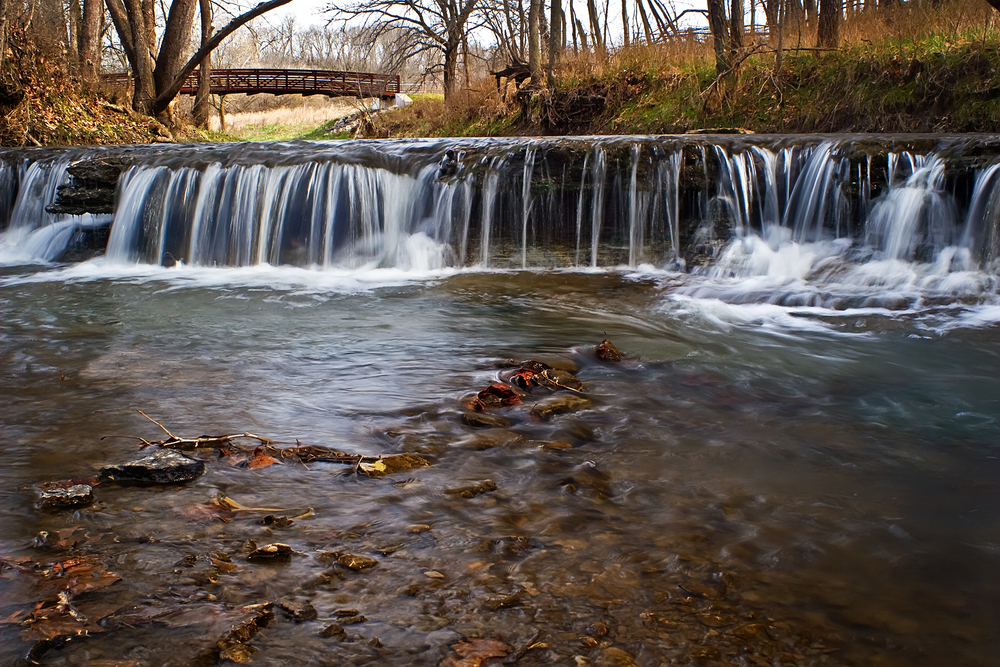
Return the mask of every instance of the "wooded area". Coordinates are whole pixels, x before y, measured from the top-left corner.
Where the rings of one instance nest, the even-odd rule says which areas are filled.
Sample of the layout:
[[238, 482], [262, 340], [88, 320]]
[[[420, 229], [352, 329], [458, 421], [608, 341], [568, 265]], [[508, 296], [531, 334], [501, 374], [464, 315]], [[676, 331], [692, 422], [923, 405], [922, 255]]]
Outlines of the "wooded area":
[[[190, 73], [200, 66], [206, 78], [214, 57], [225, 66], [246, 67], [252, 59], [261, 66], [323, 68], [403, 74], [404, 81], [439, 80], [447, 100], [470, 86], [470, 81], [505, 68], [517, 81], [528, 80], [529, 90], [556, 87], [562, 62], [571, 54], [601, 60], [624, 48], [698, 42], [712, 47], [719, 81], [736, 72], [748, 57], [772, 53], [775, 73], [781, 71], [783, 54], [790, 52], [833, 50], [840, 46], [840, 25], [849, 16], [903, 4], [903, 0], [705, 0], [705, 8], [678, 9], [672, 0], [596, 0], [333, 0], [326, 9], [327, 25], [300, 27], [293, 16], [254, 22], [291, 0], [268, 0], [248, 9], [201, 0], [13, 0], [0, 0], [0, 50], [15, 71], [27, 64], [17, 61], [32, 57], [62, 69], [85, 87], [95, 85], [102, 71], [129, 71], [133, 82], [130, 106], [137, 112], [162, 116]], [[197, 124], [204, 124], [208, 110], [207, 77], [192, 114]], [[934, 6], [941, 0], [910, 0], [907, 5]], [[25, 40], [26, 47], [9, 50], [7, 39]], [[200, 13], [199, 30], [195, 29], [195, 12]], [[988, 0], [1000, 12], [1000, 0]], [[225, 25], [214, 27], [219, 14]]]

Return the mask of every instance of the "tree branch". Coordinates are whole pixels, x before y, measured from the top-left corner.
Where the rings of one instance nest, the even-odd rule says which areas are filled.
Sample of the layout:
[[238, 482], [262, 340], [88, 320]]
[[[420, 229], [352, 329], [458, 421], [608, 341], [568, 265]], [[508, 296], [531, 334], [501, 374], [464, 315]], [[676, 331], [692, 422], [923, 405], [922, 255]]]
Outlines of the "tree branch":
[[187, 78], [204, 58], [208, 54], [212, 52], [224, 39], [248, 22], [271, 10], [286, 4], [292, 0], [269, 0], [259, 4], [251, 10], [235, 18], [217, 33], [199, 49], [195, 53], [184, 66], [166, 89], [160, 92], [153, 104], [152, 110], [154, 114], [162, 113], [177, 95]]

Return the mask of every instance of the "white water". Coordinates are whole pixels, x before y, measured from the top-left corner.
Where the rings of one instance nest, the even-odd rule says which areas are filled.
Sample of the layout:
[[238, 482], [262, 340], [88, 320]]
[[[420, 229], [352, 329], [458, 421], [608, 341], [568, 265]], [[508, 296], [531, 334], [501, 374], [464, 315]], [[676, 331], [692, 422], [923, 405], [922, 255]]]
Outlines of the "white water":
[[[313, 283], [333, 290], [432, 278], [459, 270], [580, 268], [666, 271], [678, 296], [739, 306], [758, 305], [851, 312], [859, 308], [911, 313], [950, 306], [961, 312], [998, 303], [997, 252], [1000, 211], [1000, 162], [976, 170], [966, 199], [953, 192], [946, 159], [940, 155], [906, 150], [886, 154], [882, 167], [874, 167], [870, 153], [852, 162], [843, 143], [823, 141], [786, 147], [706, 143], [700, 147], [701, 163], [692, 165], [683, 146], [649, 139], [609, 140], [514, 141], [504, 153], [469, 144], [441, 159], [444, 146], [397, 145], [388, 153], [359, 144], [360, 153], [278, 164], [236, 161], [222, 148], [218, 157], [202, 162], [137, 163], [120, 176], [117, 207], [106, 257], [79, 268], [47, 273], [73, 279], [88, 273], [112, 276], [120, 265], [140, 275], [184, 276], [186, 281], [256, 280], [255, 274], [279, 281]], [[20, 182], [6, 231], [0, 233], [0, 263], [6, 266], [53, 261], [79, 227], [102, 224], [105, 220], [38, 213], [54, 200], [71, 160], [58, 157], [6, 164], [0, 182]], [[179, 272], [162, 274], [148, 266], [176, 264]], [[693, 198], [690, 183], [700, 181], [706, 186]], [[688, 275], [683, 272], [693, 249], [695, 262]], [[456, 166], [449, 174], [440, 170], [448, 159]]]

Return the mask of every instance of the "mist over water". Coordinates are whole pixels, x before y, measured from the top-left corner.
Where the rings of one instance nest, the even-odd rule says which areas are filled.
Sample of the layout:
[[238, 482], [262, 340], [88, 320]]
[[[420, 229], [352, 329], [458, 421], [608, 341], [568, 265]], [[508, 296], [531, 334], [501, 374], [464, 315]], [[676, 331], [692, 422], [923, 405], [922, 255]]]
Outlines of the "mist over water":
[[[997, 174], [990, 141], [939, 137], [863, 151], [851, 137], [814, 140], [641, 138], [271, 145], [142, 152], [121, 176], [108, 253], [81, 263], [54, 263], [77, 227], [103, 223], [38, 214], [52, 187], [11, 206], [0, 242], [0, 444], [0, 556], [46, 562], [95, 553], [123, 580], [80, 603], [120, 606], [119, 616], [175, 607], [193, 620], [114, 627], [45, 654], [44, 664], [81, 665], [96, 659], [182, 665], [217, 639], [203, 619], [290, 594], [311, 599], [320, 620], [301, 624], [278, 617], [253, 639], [255, 664], [439, 664], [462, 638], [498, 638], [517, 648], [542, 631], [545, 647], [525, 652], [518, 665], [604, 660], [608, 641], [640, 664], [989, 665], [1000, 651], [1000, 501], [1000, 303], [997, 292]], [[289, 463], [251, 471], [204, 452], [208, 473], [189, 484], [163, 488], [97, 487], [98, 504], [74, 513], [44, 513], [35, 508], [32, 484], [94, 474], [100, 466], [136, 457], [136, 442], [105, 435], [161, 436], [136, 408], [185, 435], [247, 432], [370, 455], [418, 452], [433, 465], [382, 479], [359, 479], [346, 465]], [[529, 414], [542, 393], [501, 411], [510, 427], [478, 430], [462, 422], [463, 400], [498, 379], [498, 364], [509, 358], [575, 365], [590, 406], [543, 421]], [[263, 526], [260, 513], [234, 513], [226, 523], [200, 510], [220, 491], [248, 506], [314, 511], [285, 528]], [[283, 565], [246, 562], [245, 540], [289, 543], [299, 554]], [[3, 617], [37, 602], [21, 580], [5, 569], [0, 584]], [[331, 569], [317, 557], [333, 550], [375, 558], [379, 566], [363, 572]], [[0, 625], [0, 662], [11, 663], [29, 649], [17, 625]], [[340, 642], [317, 634], [346, 607], [366, 615]], [[92, 536], [69, 550], [39, 547], [38, 535], [77, 529]], [[592, 350], [606, 334], [628, 357], [619, 364], [598, 362]], [[445, 491], [490, 479], [498, 490], [468, 499]], [[239, 568], [221, 576], [209, 564], [220, 552]], [[580, 640], [597, 621], [609, 627], [594, 646]], [[54, 156], [45, 169], [56, 174], [71, 158]], [[33, 167], [18, 161], [21, 185]]]

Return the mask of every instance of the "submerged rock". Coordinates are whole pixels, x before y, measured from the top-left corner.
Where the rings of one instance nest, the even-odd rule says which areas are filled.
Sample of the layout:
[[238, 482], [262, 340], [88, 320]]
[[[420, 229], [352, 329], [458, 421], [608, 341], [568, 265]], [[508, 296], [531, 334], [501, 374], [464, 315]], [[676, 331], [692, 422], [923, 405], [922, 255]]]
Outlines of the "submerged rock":
[[319, 560], [328, 565], [336, 564], [354, 571], [359, 571], [377, 566], [378, 564], [377, 560], [363, 556], [336, 551], [322, 553], [318, 556]]
[[103, 467], [99, 473], [99, 480], [130, 483], [163, 484], [185, 482], [193, 480], [205, 473], [206, 467], [204, 462], [189, 457], [170, 449], [161, 449], [148, 456], [122, 464]]
[[282, 561], [289, 560], [294, 552], [291, 546], [283, 543], [273, 543], [254, 549], [246, 558], [251, 561]]
[[370, 477], [380, 477], [391, 474], [412, 470], [417, 468], [429, 466], [430, 462], [426, 459], [418, 455], [410, 453], [403, 454], [384, 456], [372, 462], [362, 461], [358, 467]]
[[496, 483], [491, 480], [486, 480], [478, 484], [455, 488], [445, 489], [445, 494], [458, 496], [462, 498], [469, 499], [473, 498], [481, 494], [492, 492], [497, 489]]
[[54, 511], [58, 510], [75, 509], [89, 505], [94, 501], [93, 486], [86, 484], [74, 484], [66, 486], [50, 486], [44, 483], [36, 488], [38, 495], [38, 506], [42, 509]]
[[462, 413], [462, 421], [469, 426], [478, 427], [483, 427], [504, 428], [510, 426], [511, 422], [507, 418], [500, 416], [492, 415], [480, 412], [467, 411]]
[[502, 428], [492, 428], [476, 432], [456, 443], [465, 448], [476, 451], [480, 451], [497, 447], [509, 446], [522, 443], [526, 440], [522, 435], [510, 430]]
[[282, 597], [277, 603], [277, 606], [293, 620], [298, 623], [299, 622], [316, 620], [318, 617], [318, 613], [314, 606], [307, 600], [300, 600], [290, 596]]
[[548, 420], [553, 416], [559, 414], [565, 414], [579, 411], [588, 408], [591, 404], [590, 400], [577, 395], [567, 394], [561, 394], [544, 399], [536, 403], [530, 411], [531, 415], [543, 420]]

